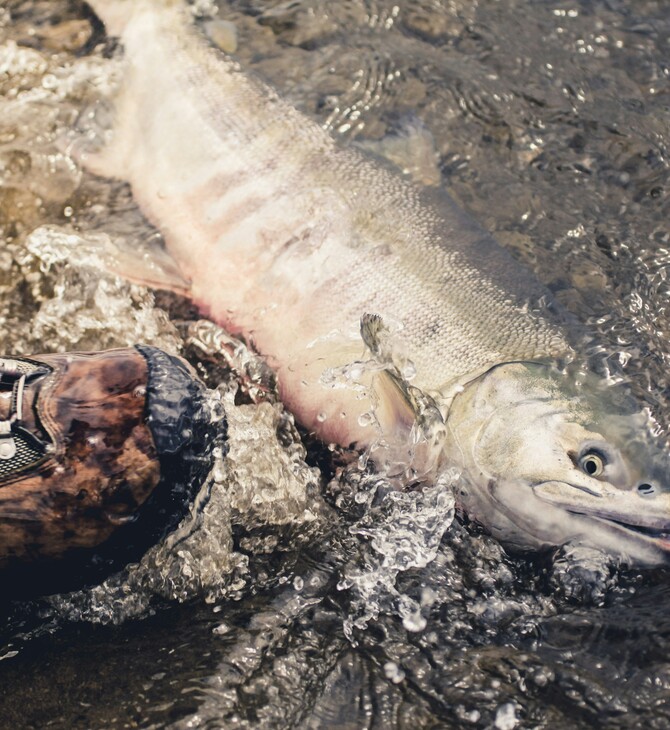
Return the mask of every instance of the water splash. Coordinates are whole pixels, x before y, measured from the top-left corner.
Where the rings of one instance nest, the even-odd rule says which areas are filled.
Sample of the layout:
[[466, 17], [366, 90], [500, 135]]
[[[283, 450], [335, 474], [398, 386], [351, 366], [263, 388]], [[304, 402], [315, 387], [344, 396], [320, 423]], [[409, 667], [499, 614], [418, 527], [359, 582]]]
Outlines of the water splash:
[[146, 614], [157, 601], [187, 601], [200, 596], [210, 605], [223, 600], [238, 600], [281, 577], [265, 570], [262, 564], [265, 557], [297, 550], [322, 530], [326, 509], [320, 497], [319, 472], [305, 463], [305, 453], [292, 420], [281, 405], [268, 403], [235, 405], [236, 386], [225, 384], [209, 393], [208, 406], [213, 429], [225, 418], [228, 436], [214, 453], [214, 463], [188, 515], [174, 532], [146, 553], [140, 561], [93, 588], [51, 598], [50, 604], [62, 618], [103, 623], [118, 623]]
[[193, 352], [193, 359], [200, 364], [201, 374], [207, 382], [214, 386], [223, 382], [229, 382], [231, 387], [237, 387], [240, 396], [246, 397], [253, 403], [264, 401], [276, 404], [279, 400], [276, 379], [274, 373], [264, 360], [254, 352], [242, 341], [230, 335], [216, 324], [208, 320], [197, 320], [189, 324], [185, 336], [186, 348]]
[[605, 600], [617, 583], [617, 576], [616, 567], [611, 557], [598, 550], [586, 546], [576, 545], [572, 546], [568, 545], [561, 550], [553, 562], [550, 581], [560, 599], [566, 600], [580, 604], [603, 605]]
[[[359, 554], [343, 570], [343, 576], [338, 586], [340, 590], [349, 589], [352, 597], [350, 613], [344, 623], [345, 635], [354, 642], [354, 629], [363, 629], [382, 612], [391, 612], [399, 615], [407, 631], [422, 631], [426, 625], [419, 603], [408, 595], [399, 592], [396, 587], [396, 579], [400, 573], [417, 568], [423, 568], [434, 559], [443, 536], [454, 518], [454, 502], [453, 489], [458, 477], [456, 472], [446, 471], [439, 476], [434, 485], [415, 492], [400, 492], [393, 489], [390, 483], [378, 475], [369, 475], [362, 478], [354, 501], [370, 504], [368, 510], [349, 530], [358, 542]], [[430, 596], [426, 593], [426, 602], [430, 603]], [[380, 500], [374, 505], [375, 498]]]

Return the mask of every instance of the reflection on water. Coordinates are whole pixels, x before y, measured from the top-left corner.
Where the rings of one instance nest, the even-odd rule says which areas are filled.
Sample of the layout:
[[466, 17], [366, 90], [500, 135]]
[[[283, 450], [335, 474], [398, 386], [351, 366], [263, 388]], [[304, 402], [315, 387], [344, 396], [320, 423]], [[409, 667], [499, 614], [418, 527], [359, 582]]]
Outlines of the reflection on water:
[[[210, 384], [213, 418], [228, 410], [231, 454], [216, 464], [191, 516], [167, 542], [102, 587], [37, 603], [5, 606], [0, 637], [1, 715], [10, 727], [434, 727], [667, 727], [670, 723], [670, 631], [666, 574], [620, 575], [588, 554], [563, 554], [556, 560], [510, 558], [496, 542], [454, 521], [448, 482], [419, 493], [396, 494], [352, 455], [304, 443], [279, 403], [261, 363], [215, 328], [200, 322], [188, 303], [114, 276], [114, 239], [132, 239], [145, 278], [178, 276], [154, 256], [159, 239], [137, 210], [127, 187], [82, 173], [64, 153], [64, 132], [75, 127], [94, 136], [103, 125], [106, 109], [92, 104], [113, 82], [113, 47], [83, 2], [5, 0], [0, 8], [0, 321], [5, 353], [112, 346], [141, 341], [186, 353]], [[348, 0], [344, 2], [235, 0], [229, 4], [198, 1], [196, 8], [214, 39], [236, 47], [241, 62], [271, 80], [283, 94], [350, 144], [361, 144], [386, 157], [425, 185], [445, 185], [499, 240], [538, 274], [564, 304], [599, 331], [609, 357], [623, 364], [664, 425], [668, 423], [669, 293], [668, 165], [670, 12], [658, 1], [478, 2], [474, 0]], [[240, 396], [231, 364], [252, 383]]]

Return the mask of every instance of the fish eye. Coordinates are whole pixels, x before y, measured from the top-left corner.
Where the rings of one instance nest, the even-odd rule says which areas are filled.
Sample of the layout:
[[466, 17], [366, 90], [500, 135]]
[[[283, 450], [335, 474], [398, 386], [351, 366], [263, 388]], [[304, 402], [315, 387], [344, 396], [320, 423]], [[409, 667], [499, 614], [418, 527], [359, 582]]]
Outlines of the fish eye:
[[585, 473], [592, 477], [598, 477], [603, 473], [606, 463], [606, 459], [600, 452], [593, 450], [589, 450], [579, 458], [578, 465]]

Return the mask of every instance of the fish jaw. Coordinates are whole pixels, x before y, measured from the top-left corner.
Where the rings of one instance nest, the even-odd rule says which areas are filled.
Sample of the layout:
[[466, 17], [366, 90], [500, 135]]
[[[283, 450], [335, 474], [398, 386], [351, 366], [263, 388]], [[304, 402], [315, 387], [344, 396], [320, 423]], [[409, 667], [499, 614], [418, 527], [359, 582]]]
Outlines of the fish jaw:
[[655, 567], [670, 565], [670, 540], [663, 533], [647, 534], [627, 525], [589, 513], [577, 512], [542, 499], [528, 481], [507, 479], [491, 480], [483, 488], [468, 475], [462, 478], [457, 500], [458, 509], [496, 538], [512, 553], [522, 553], [548, 551], [567, 545], [583, 545], [601, 551], [617, 563], [630, 566]]
[[636, 490], [622, 490], [603, 484], [599, 490], [590, 489], [586, 492], [581, 485], [555, 481], [533, 485], [532, 491], [541, 501], [575, 515], [580, 515], [618, 533], [623, 533], [633, 540], [638, 540], [646, 545], [650, 545], [670, 555], [670, 494], [662, 492], [656, 496], [648, 497], [641, 496]]

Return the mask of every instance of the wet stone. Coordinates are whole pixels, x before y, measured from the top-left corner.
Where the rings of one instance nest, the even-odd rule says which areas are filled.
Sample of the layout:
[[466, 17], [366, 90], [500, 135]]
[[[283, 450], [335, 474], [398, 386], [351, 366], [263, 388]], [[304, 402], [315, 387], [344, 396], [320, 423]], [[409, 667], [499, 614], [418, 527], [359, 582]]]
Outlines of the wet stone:
[[401, 12], [401, 23], [408, 31], [431, 42], [444, 41], [450, 36], [457, 35], [462, 28], [461, 24], [448, 13], [443, 4], [435, 0], [423, 0], [419, 2], [410, 4]]
[[72, 53], [81, 50], [92, 37], [92, 29], [90, 23], [86, 20], [73, 19], [48, 27], [41, 27], [34, 37], [34, 41], [37, 45], [50, 51], [59, 52], [68, 52]]
[[325, 5], [317, 2], [283, 2], [263, 12], [259, 17], [258, 22], [272, 29], [281, 41], [294, 46], [309, 47], [323, 40], [337, 30], [337, 25], [332, 21]]

